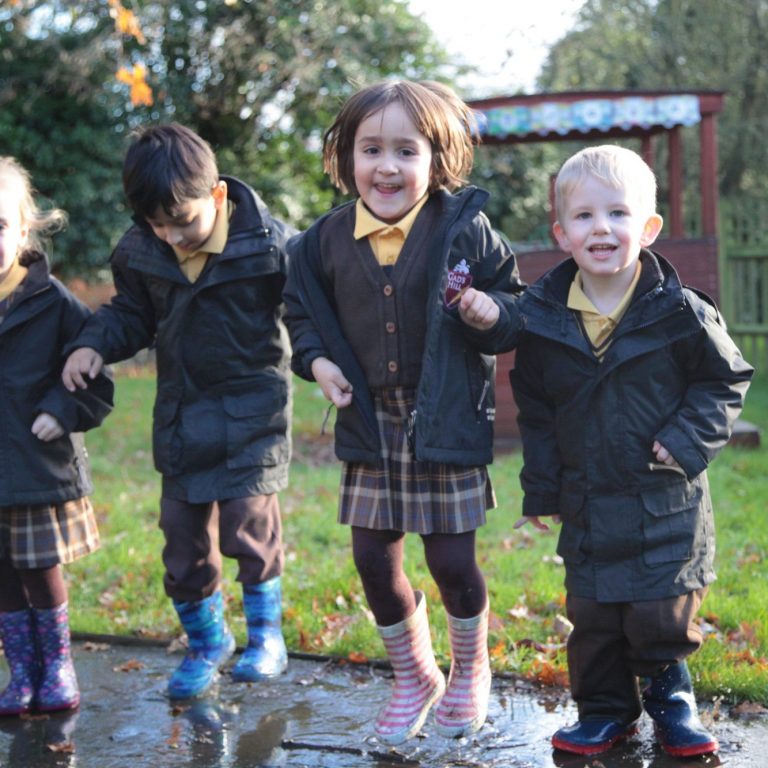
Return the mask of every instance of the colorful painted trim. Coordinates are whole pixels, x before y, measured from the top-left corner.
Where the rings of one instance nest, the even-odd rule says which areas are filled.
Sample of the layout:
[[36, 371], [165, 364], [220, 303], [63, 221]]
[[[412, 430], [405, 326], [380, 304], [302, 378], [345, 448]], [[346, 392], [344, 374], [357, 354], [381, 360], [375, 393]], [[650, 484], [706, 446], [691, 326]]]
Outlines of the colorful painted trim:
[[476, 110], [479, 131], [482, 136], [505, 138], [511, 135], [523, 136], [529, 134], [545, 135], [554, 133], [564, 135], [574, 131], [585, 133], [593, 130], [604, 131], [616, 128], [627, 130], [637, 127], [646, 128], [659, 125], [668, 128], [678, 125], [689, 126], [698, 123], [701, 118], [698, 95], [668, 95], [659, 97], [637, 96], [614, 99], [588, 99], [565, 102], [544, 102], [530, 106], [516, 105], [495, 107], [484, 110]]

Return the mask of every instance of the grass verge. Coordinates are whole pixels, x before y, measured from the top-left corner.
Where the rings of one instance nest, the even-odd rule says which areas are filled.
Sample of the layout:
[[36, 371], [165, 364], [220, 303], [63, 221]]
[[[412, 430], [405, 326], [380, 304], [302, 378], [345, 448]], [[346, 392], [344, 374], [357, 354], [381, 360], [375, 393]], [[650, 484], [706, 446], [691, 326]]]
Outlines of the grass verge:
[[[169, 639], [180, 634], [176, 616], [162, 589], [162, 536], [157, 524], [160, 484], [151, 462], [150, 438], [154, 377], [150, 370], [125, 369], [118, 373], [116, 410], [103, 427], [87, 436], [96, 488], [93, 497], [102, 536], [102, 549], [68, 567], [74, 630]], [[717, 580], [702, 609], [701, 620], [707, 638], [702, 649], [688, 660], [700, 695], [732, 701], [747, 700], [768, 704], [768, 571], [765, 564], [768, 544], [768, 447], [764, 439], [768, 425], [768, 377], [757, 378], [748, 396], [744, 417], [762, 428], [764, 444], [758, 448], [727, 447], [712, 465], [710, 476], [718, 530]], [[284, 579], [285, 633], [290, 650], [341, 656], [360, 661], [385, 656], [350, 556], [348, 529], [335, 523], [339, 467], [332, 456], [331, 438], [318, 435], [326, 407], [316, 387], [296, 379], [294, 430], [296, 448], [290, 487], [282, 496], [286, 558]], [[490, 645], [494, 669], [558, 686], [567, 682], [564, 648], [557, 617], [564, 613], [563, 568], [555, 556], [556, 533], [545, 535], [511, 528], [521, 509], [519, 453], [499, 455], [491, 470], [499, 504], [478, 534], [478, 556], [489, 585], [492, 610]], [[426, 592], [430, 607], [436, 652], [442, 664], [449, 664], [446, 622], [437, 590], [427, 571], [418, 537], [408, 537], [406, 567], [414, 585]], [[240, 594], [232, 561], [226, 561], [223, 586], [230, 622], [240, 642], [246, 639]]]

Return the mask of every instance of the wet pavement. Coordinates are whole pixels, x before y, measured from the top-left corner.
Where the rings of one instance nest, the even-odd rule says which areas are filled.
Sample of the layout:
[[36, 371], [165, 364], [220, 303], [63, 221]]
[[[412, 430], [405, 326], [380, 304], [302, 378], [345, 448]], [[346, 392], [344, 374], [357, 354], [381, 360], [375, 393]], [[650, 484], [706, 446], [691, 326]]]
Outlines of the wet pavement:
[[[731, 768], [765, 768], [768, 764], [768, 720], [734, 720], [723, 711], [711, 727], [721, 742], [720, 755], [696, 760], [677, 760], [666, 756], [655, 746], [650, 723], [644, 716], [639, 734], [623, 746], [594, 758], [579, 758], [550, 750], [549, 738], [554, 730], [575, 718], [575, 711], [566, 694], [535, 690], [516, 680], [495, 678], [487, 725], [471, 739], [446, 740], [435, 733], [429, 721], [420, 736], [395, 749], [380, 745], [372, 735], [372, 718], [387, 697], [391, 683], [387, 669], [292, 657], [288, 672], [277, 680], [259, 684], [235, 684], [225, 673], [213, 694], [192, 703], [172, 705], [164, 694], [167, 676], [181, 659], [159, 645], [76, 641], [73, 648], [83, 698], [79, 712], [31, 718], [0, 718], [0, 767], [5, 768], [142, 768], [269, 768], [282, 766], [316, 768], [391, 768], [396, 765], [429, 768], [686, 768], [727, 765]], [[6, 685], [7, 667], [0, 663], [0, 686]], [[703, 720], [712, 723], [712, 711], [702, 706]]]

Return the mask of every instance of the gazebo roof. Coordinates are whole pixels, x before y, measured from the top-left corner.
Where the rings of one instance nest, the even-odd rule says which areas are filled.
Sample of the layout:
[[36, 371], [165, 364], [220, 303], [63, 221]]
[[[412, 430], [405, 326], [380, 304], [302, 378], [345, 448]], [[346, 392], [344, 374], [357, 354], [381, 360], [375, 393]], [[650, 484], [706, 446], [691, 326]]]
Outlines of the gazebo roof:
[[647, 91], [592, 91], [552, 93], [499, 97], [467, 102], [477, 113], [479, 131], [484, 144], [574, 140], [579, 141], [594, 138], [646, 137], [669, 131], [677, 127], [695, 125], [705, 117], [721, 111], [723, 106], [723, 93], [718, 91]]

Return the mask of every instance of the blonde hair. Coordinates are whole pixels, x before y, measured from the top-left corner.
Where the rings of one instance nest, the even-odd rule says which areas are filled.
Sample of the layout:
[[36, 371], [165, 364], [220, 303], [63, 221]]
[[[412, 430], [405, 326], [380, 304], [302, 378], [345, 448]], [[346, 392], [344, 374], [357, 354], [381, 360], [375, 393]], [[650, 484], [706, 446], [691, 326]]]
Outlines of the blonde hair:
[[329, 175], [333, 184], [346, 193], [357, 194], [354, 176], [354, 140], [359, 125], [370, 116], [392, 103], [400, 103], [419, 132], [430, 142], [432, 159], [428, 192], [433, 192], [442, 186], [453, 190], [465, 184], [473, 164], [474, 145], [479, 140], [474, 113], [449, 87], [434, 81], [419, 81], [400, 80], [383, 82], [363, 88], [346, 101], [334, 122], [324, 135], [323, 148], [324, 169]]
[[557, 218], [562, 220], [567, 198], [586, 176], [594, 177], [613, 189], [629, 189], [636, 197], [643, 210], [649, 214], [656, 213], [657, 180], [652, 170], [639, 154], [631, 150], [615, 145], [602, 145], [585, 148], [573, 155], [562, 165], [555, 182], [555, 206]]
[[34, 196], [36, 192], [33, 188], [30, 175], [27, 171], [15, 158], [8, 156], [0, 156], [0, 187], [15, 184], [17, 188], [21, 219], [21, 223], [27, 225], [29, 232], [24, 251], [41, 250], [43, 236], [59, 230], [67, 224], [67, 215], [62, 209], [54, 208], [43, 210], [38, 206]]

